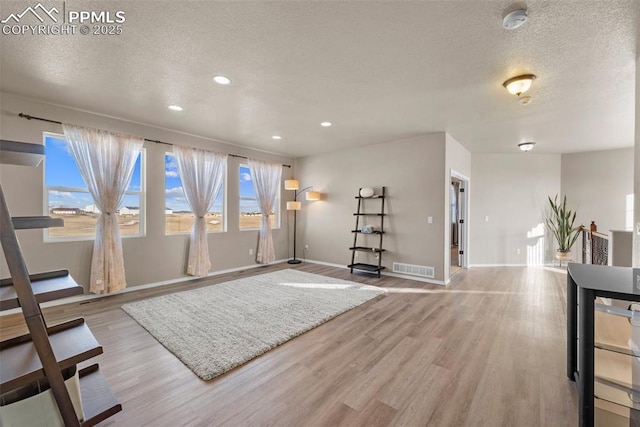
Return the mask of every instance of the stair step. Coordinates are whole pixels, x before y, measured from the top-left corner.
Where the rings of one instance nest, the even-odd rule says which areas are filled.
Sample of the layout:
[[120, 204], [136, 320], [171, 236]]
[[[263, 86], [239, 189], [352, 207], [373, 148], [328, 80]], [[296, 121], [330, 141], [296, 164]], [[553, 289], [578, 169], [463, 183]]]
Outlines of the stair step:
[[0, 140], [0, 164], [7, 164], [36, 167], [44, 159], [45, 149], [44, 145], [12, 141], [4, 140]]
[[[83, 294], [85, 289], [76, 283], [66, 270], [60, 270], [51, 272], [29, 275], [32, 290], [38, 303], [40, 303]], [[0, 281], [0, 311], [21, 307], [19, 303], [12, 279], [4, 279]]]
[[15, 230], [26, 229], [38, 229], [56, 227], [63, 227], [64, 223], [63, 219], [59, 218], [53, 218], [49, 216], [28, 216], [26, 217], [12, 217], [13, 226]]
[[81, 425], [84, 427], [92, 426], [110, 417], [116, 413], [121, 411], [122, 407], [111, 390], [106, 380], [100, 371], [99, 366], [96, 364], [83, 369], [79, 371], [80, 381], [80, 385], [83, 408], [85, 417]]
[[[29, 334], [1, 342], [0, 345], [0, 389], [6, 392], [44, 377], [44, 371], [39, 356]], [[62, 370], [102, 353], [102, 349], [85, 323], [83, 319], [76, 319], [47, 329], [50, 342], [59, 367]]]
[[358, 246], [354, 247], [350, 247], [349, 250], [353, 250], [365, 252], [379, 253], [385, 251], [385, 249], [373, 248], [371, 247]]
[[364, 271], [373, 273], [377, 273], [385, 268], [384, 266], [380, 266], [372, 264], [360, 263], [353, 263], [355, 264], [350, 264], [346, 267], [351, 268], [352, 268], [356, 270]]

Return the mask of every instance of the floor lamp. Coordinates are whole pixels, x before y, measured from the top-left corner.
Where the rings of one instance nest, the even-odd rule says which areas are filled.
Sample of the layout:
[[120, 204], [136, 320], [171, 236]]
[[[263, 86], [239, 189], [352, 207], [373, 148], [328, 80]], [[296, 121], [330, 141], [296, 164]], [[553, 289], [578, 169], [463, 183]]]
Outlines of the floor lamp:
[[301, 209], [301, 202], [297, 198], [301, 193], [307, 192], [306, 196], [306, 200], [320, 200], [320, 193], [312, 190], [312, 185], [299, 190], [299, 182], [296, 180], [285, 180], [285, 190], [294, 190], [294, 200], [287, 202], [287, 210], [292, 210], [294, 214], [293, 258], [287, 262], [290, 264], [298, 264], [302, 261], [296, 258], [296, 231], [297, 227], [296, 216], [297, 211]]

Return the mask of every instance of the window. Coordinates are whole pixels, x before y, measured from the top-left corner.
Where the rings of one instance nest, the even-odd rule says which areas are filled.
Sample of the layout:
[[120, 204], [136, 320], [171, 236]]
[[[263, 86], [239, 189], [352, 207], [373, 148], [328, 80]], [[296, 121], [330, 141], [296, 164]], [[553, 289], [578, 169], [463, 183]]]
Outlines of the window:
[[[241, 230], [259, 229], [261, 225], [261, 215], [253, 183], [251, 169], [245, 165], [240, 165], [239, 172], [239, 191], [240, 213], [239, 224]], [[278, 194], [274, 208], [270, 215], [270, 224], [272, 228], [279, 228], [280, 220], [279, 221], [280, 203], [280, 191]]]
[[[165, 234], [191, 233], [195, 216], [186, 200], [178, 170], [178, 166], [175, 157], [172, 153], [165, 153]], [[225, 181], [222, 185], [222, 188], [212, 207], [206, 217], [207, 228], [207, 232], [222, 232], [226, 230], [225, 222], [224, 220]]]
[[[51, 134], [45, 133], [44, 140], [46, 152], [44, 169], [45, 187], [45, 215], [64, 219], [64, 227], [56, 227], [45, 230], [45, 241], [64, 240], [92, 240], [95, 236], [97, 219], [99, 212], [74, 160], [70, 152], [64, 135]], [[144, 175], [143, 171], [144, 148], [136, 162], [131, 182], [117, 213], [121, 237], [138, 237], [144, 235]]]

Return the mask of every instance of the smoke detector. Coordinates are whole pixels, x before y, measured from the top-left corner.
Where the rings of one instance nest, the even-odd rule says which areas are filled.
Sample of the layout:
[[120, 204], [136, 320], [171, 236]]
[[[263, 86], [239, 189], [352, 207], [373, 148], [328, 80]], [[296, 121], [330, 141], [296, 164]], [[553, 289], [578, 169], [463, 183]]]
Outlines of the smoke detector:
[[503, 18], [503, 28], [509, 30], [515, 29], [523, 25], [527, 20], [528, 15], [526, 9], [519, 9], [521, 10], [516, 10], [509, 13]]

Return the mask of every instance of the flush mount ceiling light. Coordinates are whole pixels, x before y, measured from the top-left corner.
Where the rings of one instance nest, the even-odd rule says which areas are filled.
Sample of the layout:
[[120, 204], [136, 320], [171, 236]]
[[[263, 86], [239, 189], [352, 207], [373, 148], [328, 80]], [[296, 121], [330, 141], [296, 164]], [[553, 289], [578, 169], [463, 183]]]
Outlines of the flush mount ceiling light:
[[231, 81], [228, 77], [220, 75], [217, 75], [213, 77], [213, 80], [217, 83], [221, 85], [228, 85], [232, 82]]
[[327, 121], [323, 122], [321, 124], [322, 127], [331, 127], [332, 125], [332, 123]]
[[527, 10], [522, 9], [520, 10], [516, 10], [509, 13], [503, 18], [503, 28], [509, 30], [515, 29], [521, 26], [526, 22], [528, 17]]
[[533, 82], [536, 78], [536, 76], [532, 74], [526, 74], [511, 78], [505, 81], [503, 85], [507, 90], [510, 93], [514, 95], [519, 96], [523, 93], [527, 92], [530, 88]]
[[532, 142], [525, 142], [518, 144], [518, 146], [522, 151], [526, 152], [530, 151], [534, 148], [535, 142], [534, 142], [530, 141]]
[[272, 139], [277, 140], [281, 140], [282, 138], [282, 137], [278, 135], [274, 135], [273, 134]]
[[169, 105], [168, 108], [173, 111], [183, 111], [183, 108], [177, 105]]

